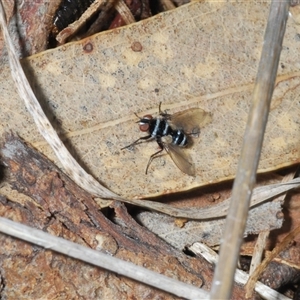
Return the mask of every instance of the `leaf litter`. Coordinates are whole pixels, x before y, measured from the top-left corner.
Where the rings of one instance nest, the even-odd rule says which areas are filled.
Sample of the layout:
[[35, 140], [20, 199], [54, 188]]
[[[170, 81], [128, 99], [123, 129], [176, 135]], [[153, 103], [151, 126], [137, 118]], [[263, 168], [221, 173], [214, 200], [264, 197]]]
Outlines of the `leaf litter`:
[[[277, 164], [274, 168], [274, 166], [270, 166], [270, 160], [269, 162], [267, 158], [265, 161], [263, 160], [264, 165], [262, 166], [266, 168], [261, 171], [266, 171], [291, 164], [294, 164], [298, 159], [297, 150], [294, 148], [292, 148], [292, 154], [295, 156], [289, 156], [287, 155], [284, 157], [285, 159], [284, 161], [280, 160], [275, 160]], [[293, 115], [293, 112], [289, 110], [288, 113], [285, 113], [279, 123], [279, 128], [281, 125], [283, 129], [287, 130], [286, 125], [292, 125], [290, 129], [298, 131], [297, 130], [296, 125], [292, 123], [295, 119], [297, 115], [298, 111], [297, 113]], [[280, 145], [279, 149], [281, 147], [280, 151], [281, 151], [283, 146], [286, 155], [288, 152], [284, 147], [286, 143], [285, 142], [284, 140], [277, 140], [273, 138], [272, 140], [271, 138], [271, 146], [272, 144], [276, 151], [277, 150], [276, 146]], [[227, 175], [228, 170], [222, 175], [226, 175], [223, 177], [217, 177], [217, 179], [210, 181], [209, 182], [209, 183], [216, 182], [226, 179], [232, 178], [232, 175]], [[195, 100], [195, 99], [192, 101], [188, 100], [188, 105], [197, 105], [203, 107], [202, 105], [202, 101], [203, 99], [198, 100], [200, 99]], [[286, 78], [289, 76], [282, 77], [284, 78], [279, 78], [277, 87], [281, 85], [279, 84], [289, 79], [289, 83], [296, 84], [292, 82], [294, 78]], [[281, 208], [280, 207], [280, 202], [279, 204], [279, 208], [276, 206], [272, 206], [272, 204], [270, 203], [266, 203], [270, 205], [267, 209], [268, 210], [274, 211], [273, 215], [276, 216], [276, 211]], [[279, 113], [276, 111], [277, 106], [276, 105], [281, 105], [284, 100], [279, 97], [280, 99], [277, 98], [277, 104], [275, 100], [275, 110], [275, 111], [272, 112], [276, 115]], [[182, 107], [182, 105], [174, 103], [170, 104], [169, 105], [170, 109], [174, 108], [177, 109], [181, 107]], [[179, 187], [178, 190], [184, 190], [196, 187], [191, 184], [187, 187], [189, 188], [183, 187]], [[286, 97], [286, 93], [290, 92], [290, 90], [280, 90], [280, 89], [276, 91], [285, 95]], [[166, 193], [177, 191], [176, 190], [168, 189], [163, 192], [168, 192]], [[200, 186], [204, 184], [203, 182], [201, 183], [198, 181], [196, 186]], [[237, 102], [236, 102], [233, 106], [237, 105], [238, 108], [240, 104], [241, 103]], [[277, 226], [275, 221], [274, 220], [274, 224], [270, 225], [270, 227], [275, 226]], [[114, 127], [115, 126], [120, 125], [114, 122], [113, 122]], [[228, 104], [226, 103], [228, 102], [223, 99], [223, 103]], [[214, 116], [214, 112], [212, 112], [208, 108], [208, 112], [209, 110]], [[292, 142], [295, 135], [295, 134], [291, 138]], [[215, 137], [219, 137], [216, 133], [215, 131]], [[84, 48], [87, 49], [87, 43]], [[206, 103], [207, 107], [209, 107], [208, 103]], [[278, 129], [277, 125], [276, 127], [276, 131]], [[93, 48], [93, 44], [91, 48], [92, 50]], [[242, 92], [240, 89], [238, 92]], [[241, 110], [244, 112], [247, 110]], [[40, 143], [40, 147], [42, 144], [44, 143]], [[295, 148], [295, 145], [291, 146]], [[53, 107], [55, 110], [55, 105]], [[246, 89], [244, 91], [248, 89], [246, 87]], [[224, 105], [225, 109], [226, 105]], [[280, 134], [277, 136], [281, 136]], [[202, 177], [202, 179], [200, 181], [204, 179]], [[274, 192], [273, 190], [273, 194], [274, 196]], [[156, 193], [160, 193], [162, 192], [158, 192]], [[272, 228], [276, 228], [278, 227], [274, 227]], [[258, 230], [262, 230], [264, 229], [260, 229]], [[297, 77], [297, 74], [293, 74], [296, 75]], [[107, 125], [110, 126], [111, 124]], [[186, 105], [183, 106], [186, 107]], [[104, 128], [106, 128], [105, 125]], [[150, 195], [152, 195], [151, 192]]]
[[[231, 3], [200, 3], [196, 2], [133, 25], [93, 36], [82, 41], [68, 44], [51, 51], [47, 51], [23, 61], [23, 65], [38, 98], [62, 139], [69, 142], [85, 168], [112, 191], [125, 197], [142, 198], [187, 190], [197, 187], [230, 179], [234, 177], [247, 115], [268, 5], [251, 3], [246, 3], [247, 8]], [[299, 159], [299, 109], [298, 105], [299, 51], [292, 51], [297, 27], [290, 21], [281, 58], [281, 65], [269, 119], [259, 171], [264, 172], [297, 163]], [[191, 107], [199, 107], [212, 114], [213, 121], [201, 130], [200, 138], [194, 138], [194, 144], [187, 152], [193, 159], [198, 175], [194, 178], [182, 174], [166, 154], [154, 161], [149, 170], [149, 175], [145, 176], [144, 172], [147, 161], [157, 148], [155, 143], [140, 145], [131, 150], [119, 150], [140, 135], [134, 113], [141, 115], [149, 113], [155, 115], [158, 111], [158, 103], [162, 101], [162, 107], [172, 113]], [[4, 92], [0, 96], [2, 106], [1, 115], [3, 125], [1, 133], [11, 129], [17, 131], [20, 136], [31, 143], [61, 167], [53, 152], [38, 133], [32, 120], [12, 86], [8, 68], [4, 66], [1, 71], [1, 76], [8, 79], [0, 83]], [[141, 51], [134, 51], [132, 45], [140, 42]], [[253, 27], [253, 15], [257, 18]], [[288, 144], [284, 137], [289, 136]], [[232, 27], [232, 17], [235, 21]]]
[[[65, 58], [65, 53], [63, 52], [70, 53], [71, 50], [73, 60], [77, 62], [83, 59], [82, 66], [84, 66], [84, 75], [88, 75], [88, 78], [97, 83], [96, 77], [93, 75], [92, 70], [87, 67], [92, 66], [87, 63], [92, 59], [96, 59], [96, 57], [94, 56], [84, 59], [84, 55], [82, 55], [82, 50], [87, 52], [95, 52], [94, 45], [98, 44], [97, 41], [85, 41], [83, 43], [74, 43], [57, 49], [58, 50], [51, 51], [38, 55], [25, 62], [25, 69], [27, 64], [27, 72], [29, 67], [28, 63], [31, 63], [31, 67], [33, 67], [36, 79], [41, 79], [36, 81], [35, 84], [40, 83], [37, 85], [35, 87], [36, 92], [42, 99], [45, 99], [45, 95], [48, 92], [54, 92], [56, 93], [61, 91], [63, 94], [61, 97], [56, 97], [53, 98], [50, 96], [49, 99], [61, 99], [64, 98], [66, 100], [68, 95], [68, 90], [65, 88], [69, 85], [64, 86], [63, 89], [58, 89], [57, 86], [62, 86], [58, 83], [55, 89], [55, 82], [52, 81], [52, 83], [50, 78], [50, 82], [48, 82], [48, 85], [50, 87], [50, 90], [45, 89], [44, 91], [43, 76], [42, 75], [44, 72], [40, 73], [40, 71], [46, 71], [55, 74], [60, 78], [60, 75], [68, 75], [68, 81], [72, 76], [76, 76], [76, 73], [81, 73], [82, 71], [76, 63], [76, 70], [73, 70], [77, 72], [71, 72], [74, 68], [73, 66], [67, 65], [68, 59]], [[172, 165], [168, 164], [159, 169], [160, 175], [158, 179], [160, 179], [160, 184], [158, 185], [157, 181], [156, 181], [156, 188], [160, 189], [155, 192], [162, 193], [163, 191], [165, 193], [184, 190], [209, 183], [217, 182], [223, 179], [231, 178], [230, 171], [228, 168], [220, 168], [222, 166], [220, 165], [221, 162], [223, 165], [224, 159], [226, 159], [223, 155], [219, 155], [220, 153], [212, 160], [208, 159], [206, 160], [206, 163], [204, 166], [208, 169], [207, 165], [213, 163], [215, 167], [210, 166], [208, 171], [214, 171], [215, 180], [212, 179], [205, 181], [205, 172], [201, 172], [203, 176], [197, 176], [196, 180], [192, 179], [195, 182], [190, 181], [191, 179], [184, 176], [178, 170], [170, 172], [168, 176], [166, 176], [166, 172], [171, 168], [172, 169]], [[206, 150], [203, 156], [205, 159], [208, 153], [217, 154], [213, 151], [217, 149], [214, 148], [216, 145], [220, 146], [220, 141], [222, 140], [223, 146], [225, 146], [228, 137], [221, 137], [220, 133], [218, 136], [217, 131], [214, 131], [216, 128], [220, 127], [220, 122], [216, 122], [223, 118], [225, 122], [225, 118], [224, 118], [225, 112], [228, 114], [234, 112], [234, 115], [239, 117], [244, 116], [244, 119], [246, 118], [246, 109], [247, 104], [243, 97], [242, 98], [244, 101], [236, 100], [233, 103], [229, 100], [226, 103], [223, 98], [223, 105], [218, 105], [218, 110], [215, 105], [219, 99], [218, 96], [213, 98], [216, 98], [212, 100], [209, 96], [205, 98], [201, 97], [203, 101], [196, 100], [189, 100], [188, 103], [194, 106], [198, 102], [206, 106], [208, 111], [210, 111], [214, 117], [219, 113], [219, 117], [217, 119], [215, 117], [214, 122], [210, 125], [213, 126], [213, 131], [210, 131], [211, 134], [209, 136], [208, 133], [205, 134], [205, 127], [204, 130], [202, 128], [201, 137], [204, 145], [203, 146], [210, 144], [209, 147], [206, 147]], [[130, 127], [132, 125], [122, 124], [122, 122], [126, 121], [126, 117], [124, 119], [123, 114], [121, 115], [121, 118], [110, 121], [112, 115], [113, 106], [110, 107], [114, 103], [111, 101], [111, 104], [109, 100], [108, 106], [105, 106], [107, 99], [102, 99], [102, 103], [105, 105], [102, 106], [103, 109], [97, 113], [101, 114], [101, 116], [104, 119], [106, 118], [108, 121], [104, 122], [104, 125], [96, 125], [97, 129], [99, 129], [101, 133], [107, 136], [106, 145], [110, 149], [111, 158], [108, 161], [105, 158], [103, 162], [107, 162], [102, 166], [102, 173], [100, 167], [99, 172], [102, 174], [100, 178], [103, 179], [105, 176], [109, 176], [109, 178], [113, 178], [114, 170], [118, 170], [121, 175], [120, 170], [127, 170], [126, 166], [131, 162], [137, 163], [140, 159], [136, 152], [134, 155], [136, 159], [135, 160], [128, 160], [128, 158], [123, 162], [123, 166], [125, 168], [119, 169], [119, 164], [123, 159], [117, 160], [114, 157], [116, 155], [120, 156], [121, 154], [120, 151], [116, 150], [112, 152], [112, 145], [115, 145], [113, 143], [109, 142], [109, 137], [107, 135], [110, 134], [111, 136], [120, 137], [116, 133], [118, 130], [123, 130], [124, 133], [126, 132], [123, 129]], [[75, 143], [72, 145], [75, 146], [77, 153], [80, 153], [82, 146], [87, 145], [91, 148], [88, 150], [86, 149], [87, 154], [85, 156], [88, 158], [90, 153], [93, 153], [93, 150], [96, 147], [93, 144], [95, 140], [91, 138], [91, 134], [94, 133], [93, 119], [97, 119], [97, 118], [93, 118], [97, 115], [96, 106], [93, 111], [94, 115], [89, 115], [93, 117], [86, 123], [81, 120], [81, 121], [74, 124], [71, 124], [81, 130], [80, 136], [80, 145]], [[126, 183], [126, 180], [117, 181], [118, 178], [114, 178], [115, 181], [125, 184], [125, 186], [122, 186], [122, 195], [129, 190], [130, 192], [129, 196], [137, 196], [132, 194], [132, 190], [135, 187], [140, 189], [143, 188], [143, 193], [147, 195], [147, 190], [151, 190], [152, 187], [152, 192], [155, 187], [155, 184], [153, 186], [152, 181], [153, 179], [156, 180], [155, 174], [147, 177], [147, 186], [144, 181], [140, 187], [137, 182], [141, 177], [143, 180], [145, 176], [138, 176], [139, 172], [126, 173], [126, 179], [127, 177], [131, 178], [131, 184], [136, 184], [128, 189], [128, 182]], [[30, 132], [22, 132], [22, 127], [18, 128], [18, 133], [27, 137], [27, 140], [33, 139], [34, 144], [51, 157], [51, 154], [47, 152], [47, 148], [42, 148], [45, 147], [44, 142], [39, 142], [36, 139], [38, 135], [33, 135], [30, 127]], [[69, 111], [71, 116], [74, 109], [74, 107], [72, 109], [68, 103], [69, 101], [67, 101], [65, 103], [55, 103], [50, 100], [47, 101], [48, 107], [53, 109], [53, 112], [55, 111], [55, 118], [57, 118], [56, 113], [60, 112], [59, 108], [65, 104], [68, 106], [64, 108], [65, 110], [65, 113]], [[111, 56], [112, 61], [114, 61], [116, 65], [113, 68], [120, 67], [120, 61], [118, 56], [115, 55], [116, 53], [111, 51], [113, 46], [104, 45], [105, 52], [102, 51], [102, 54], [105, 54], [106, 58]], [[80, 100], [77, 105], [76, 99], [74, 99], [75, 102], [72, 102], [72, 104], [75, 104], [75, 107], [81, 104], [81, 106], [79, 107], [82, 113], [82, 110], [89, 113], [91, 111], [91, 107], [87, 108], [87, 106], [84, 106], [89, 104], [89, 107], [91, 103], [94, 105], [97, 105], [93, 101], [83, 103]], [[291, 115], [294, 111], [299, 112], [297, 110], [291, 110], [284, 115], [289, 118], [284, 121], [281, 121], [281, 124], [277, 124], [275, 123], [278, 128], [281, 125], [281, 129], [287, 129], [284, 126], [286, 125], [286, 122], [292, 123]], [[200, 145], [201, 143], [198, 144], [196, 143], [192, 150], [194, 151], [195, 157], [199, 160], [203, 157], [199, 155], [197, 156], [202, 150]], [[274, 109], [277, 114], [276, 108], [284, 104], [282, 103], [286, 98], [275, 98], [275, 101], [273, 102], [275, 108], [273, 108], [273, 113], [274, 113]], [[120, 102], [120, 108], [126, 111], [126, 107], [128, 111], [128, 106], [132, 107], [135, 101], [129, 98], [129, 102], [127, 102], [127, 107], [124, 102]], [[284, 156], [285, 162], [281, 161], [281, 166], [285, 164], [295, 163], [297, 159], [294, 156], [293, 158], [287, 158], [288, 155]], [[167, 51], [163, 55], [163, 57], [159, 57], [161, 59], [168, 59], [170, 54], [170, 58], [177, 59], [178, 57], [174, 56], [174, 51]], [[170, 184], [170, 177], [172, 177], [174, 181], [174, 175], [180, 186], [178, 184], [172, 184], [172, 188], [166, 190], [160, 190], [165, 188], [165, 185]], [[95, 86], [89, 85], [90, 81], [85, 81], [86, 76], [83, 77], [83, 83], [86, 85], [78, 85], [83, 88], [84, 92], [87, 92], [87, 89], [93, 86], [95, 88]], [[64, 128], [64, 123], [72, 120], [68, 116], [64, 116], [63, 119], [58, 119], [60, 122], [62, 130]], [[202, 212], [192, 215], [188, 214], [189, 218], [202, 219], [204, 215]], [[264, 161], [263, 159], [262, 161], [267, 171], [269, 166], [270, 168], [274, 168], [274, 164], [270, 165], [269, 159]], [[80, 94], [82, 96], [82, 91], [80, 89], [73, 88], [69, 92], [73, 92], [73, 96]], [[68, 133], [64, 133], [65, 137], [72, 138], [72, 137], [78, 137], [78, 132], [74, 136], [70, 130]], [[282, 145], [282, 143], [273, 144], [273, 139], [270, 140], [271, 145], [273, 145], [273, 150], [276, 148], [275, 146]], [[132, 34], [131, 37], [134, 36], [132, 31], [136, 25], [134, 25], [128, 28], [128, 30]], [[237, 130], [230, 131], [224, 131], [224, 133], [235, 134], [236, 137]], [[150, 206], [153, 210], [161, 210], [154, 207], [160, 204], [157, 203]], [[97, 40], [97, 37], [101, 39], [101, 36], [110, 35], [115, 32], [111, 32], [106, 34], [103, 34], [96, 37]], [[91, 169], [91, 160], [83, 161], [88, 164], [88, 168]], [[173, 215], [185, 217], [187, 214], [173, 213]], [[231, 151], [232, 147], [222, 147], [222, 151], [229, 150]], [[227, 127], [222, 124], [223, 127], [230, 128], [235, 123], [231, 124], [227, 122]], [[108, 151], [101, 152], [99, 157], [107, 155]], [[247, 95], [249, 93], [249, 87], [244, 88], [238, 94], [244, 89]], [[11, 122], [7, 123], [7, 126], [2, 128], [4, 130], [12, 125]], [[119, 35], [126, 34], [123, 29], [118, 32]], [[229, 89], [229, 94], [236, 94], [236, 91]], [[295, 130], [294, 136], [298, 130], [295, 125], [291, 128]], [[109, 77], [113, 81], [113, 86], [117, 81], [111, 76]], [[120, 110], [113, 110], [114, 114], [120, 114]], [[173, 107], [177, 108], [181, 106], [180, 104], [173, 104]], [[142, 201], [141, 206], [147, 206], [146, 201]], [[138, 58], [139, 63], [144, 62], [142, 57]], [[228, 8], [226, 7], [222, 13], [228, 13]], [[91, 96], [95, 90], [94, 89], [88, 89], [89, 92], [91, 92]], [[99, 63], [98, 67], [101, 70], [101, 66], [103, 68], [103, 63]], [[231, 158], [231, 162], [228, 161], [232, 165], [236, 162]], [[104, 77], [101, 77], [101, 71], [100, 72], [98, 79], [104, 79]], [[109, 168], [109, 172], [103, 172], [103, 170], [105, 171], [105, 168]], [[158, 36], [157, 41], [160, 41], [161, 44], [161, 37]], [[107, 82], [107, 77], [106, 78], [106, 83], [108, 83], [108, 86], [112, 84], [111, 82]], [[221, 175], [216, 173], [216, 170], [221, 171]], [[110, 93], [105, 93], [104, 97], [109, 96]], [[170, 15], [166, 14], [166, 21]], [[235, 155], [238, 155], [238, 147], [236, 147], [237, 151]], [[230, 81], [232, 85], [235, 82], [232, 80]], [[67, 73], [64, 73], [63, 69], [66, 69]], [[91, 140], [85, 140], [88, 136]], [[142, 30], [145, 30], [145, 27], [142, 26]], [[109, 67], [104, 63], [104, 67]], [[83, 117], [84, 120], [83, 114], [80, 115], [81, 118]], [[184, 7], [190, 9], [190, 6]], [[294, 120], [297, 114], [293, 116]], [[282, 80], [285, 81], [287, 76]], [[59, 64], [60, 68], [56, 68]], [[109, 182], [104, 180], [106, 184]], [[155, 89], [155, 92], [160, 89]], [[40, 64], [42, 58], [42, 65]], [[25, 126], [26, 130], [29, 129]], [[67, 132], [68, 130], [65, 129], [65, 132]], [[114, 59], [118, 59], [115, 62]], [[37, 76], [39, 73], [41, 76]], [[15, 99], [17, 97], [11, 97]], [[24, 114], [24, 108], [22, 113]], [[83, 140], [87, 141], [83, 143]], [[162, 180], [163, 177], [166, 180]], [[62, 62], [65, 66], [63, 67]], [[179, 178], [182, 180], [178, 181]], [[80, 46], [85, 46], [82, 48]], [[81, 52], [81, 53], [76, 53], [76, 52]], [[125, 57], [126, 57], [126, 52], [125, 52]], [[110, 90], [107, 89], [106, 92]], [[110, 109], [105, 111], [105, 109]], [[270, 119], [272, 119], [272, 114]], [[119, 127], [124, 127], [123, 129]], [[216, 163], [218, 168], [216, 168]], [[256, 232], [253, 230], [251, 232]], [[11, 89], [8, 90], [11, 92]], [[84, 127], [87, 127], [85, 130]], [[221, 149], [218, 149], [219, 152]], [[79, 158], [82, 160], [82, 157]], [[131, 176], [134, 176], [134, 179]], [[243, 26], [247, 26], [243, 24]], [[99, 51], [97, 51], [99, 55]], [[102, 76], [106, 73], [102, 74]], [[115, 73], [111, 73], [115, 75]], [[251, 79], [247, 79], [251, 81]], [[279, 93], [281, 90], [279, 89]], [[293, 154], [295, 154], [295, 150]], [[43, 96], [41, 95], [42, 92]], [[233, 145], [230, 143], [231, 146]], [[204, 65], [201, 66], [204, 67]], [[16, 118], [18, 120], [19, 118]], [[31, 120], [28, 120], [30, 122]], [[120, 138], [117, 139], [120, 140]], [[287, 152], [285, 154], [288, 154]], [[153, 172], [157, 171], [155, 170]], [[207, 214], [205, 216], [208, 216]]]

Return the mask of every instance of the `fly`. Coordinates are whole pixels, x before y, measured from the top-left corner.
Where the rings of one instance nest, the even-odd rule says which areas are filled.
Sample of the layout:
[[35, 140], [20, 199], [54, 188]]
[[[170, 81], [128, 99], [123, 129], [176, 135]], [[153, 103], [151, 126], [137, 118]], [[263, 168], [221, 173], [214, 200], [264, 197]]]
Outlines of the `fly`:
[[140, 119], [138, 122], [140, 131], [149, 133], [148, 135], [141, 137], [129, 145], [121, 149], [122, 150], [141, 143], [145, 141], [155, 140], [161, 149], [150, 156], [146, 169], [146, 175], [151, 162], [165, 149], [177, 167], [184, 173], [191, 176], [195, 176], [195, 168], [182, 149], [190, 144], [189, 137], [192, 135], [200, 134], [199, 125], [204, 125], [210, 122], [211, 120], [210, 114], [199, 108], [192, 108], [171, 115], [161, 110], [161, 102], [159, 105], [159, 116], [155, 118], [151, 115], [146, 115], [142, 117], [136, 116]]

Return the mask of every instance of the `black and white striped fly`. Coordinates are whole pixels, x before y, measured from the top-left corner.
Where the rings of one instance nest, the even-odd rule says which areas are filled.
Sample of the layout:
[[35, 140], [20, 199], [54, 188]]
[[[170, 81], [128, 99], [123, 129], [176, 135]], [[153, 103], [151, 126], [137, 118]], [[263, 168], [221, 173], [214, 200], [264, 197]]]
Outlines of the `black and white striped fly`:
[[200, 131], [200, 125], [209, 122], [210, 114], [199, 108], [192, 108], [173, 114], [169, 114], [165, 111], [161, 111], [161, 102], [159, 105], [159, 116], [155, 117], [148, 115], [143, 116], [142, 118], [136, 115], [140, 119], [138, 122], [140, 131], [149, 133], [145, 136], [144, 136], [120, 150], [131, 147], [146, 141], [155, 140], [159, 146], [160, 150], [151, 155], [146, 168], [146, 175], [151, 162], [165, 149], [177, 167], [184, 173], [191, 176], [195, 176], [195, 168], [193, 163], [189, 161], [188, 157], [182, 149], [190, 144], [191, 144], [190, 137], [194, 135], [199, 135]]

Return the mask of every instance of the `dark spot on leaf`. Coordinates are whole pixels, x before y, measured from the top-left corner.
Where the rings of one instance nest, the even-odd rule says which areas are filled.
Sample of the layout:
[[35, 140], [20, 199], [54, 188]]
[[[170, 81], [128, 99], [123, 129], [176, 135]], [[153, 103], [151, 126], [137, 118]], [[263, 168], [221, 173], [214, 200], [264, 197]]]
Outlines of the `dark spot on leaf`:
[[137, 42], [134, 42], [132, 43], [131, 48], [134, 52], [141, 52], [143, 47], [142, 47], [141, 43], [136, 41]]
[[90, 43], [86, 43], [88, 44], [84, 45], [83, 50], [87, 53], [89, 53], [93, 51], [93, 47], [92, 43], [88, 42]]

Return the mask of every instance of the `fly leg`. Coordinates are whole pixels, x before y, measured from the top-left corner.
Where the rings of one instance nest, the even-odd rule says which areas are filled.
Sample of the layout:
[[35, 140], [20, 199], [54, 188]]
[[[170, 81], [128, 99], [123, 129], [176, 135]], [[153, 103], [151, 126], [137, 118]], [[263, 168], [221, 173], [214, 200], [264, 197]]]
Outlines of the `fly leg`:
[[156, 158], [160, 152], [161, 153], [164, 149], [164, 146], [160, 138], [156, 138], [158, 139], [156, 140], [158, 144], [161, 149], [150, 156], [149, 160], [147, 165], [145, 174], [147, 175], [148, 169], [150, 165], [154, 158]]
[[161, 110], [161, 106], [162, 102], [160, 102], [159, 105], [159, 115], [160, 115], [168, 120], [172, 119], [171, 118], [171, 114], [169, 114], [165, 111], [167, 110], [163, 111]]
[[142, 137], [138, 139], [129, 145], [122, 148], [120, 149], [122, 150], [141, 143], [144, 141], [142, 140], [147, 140], [151, 138], [151, 134], [148, 135], [143, 137]]

